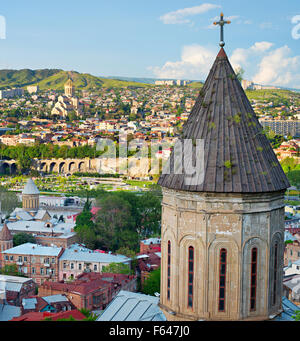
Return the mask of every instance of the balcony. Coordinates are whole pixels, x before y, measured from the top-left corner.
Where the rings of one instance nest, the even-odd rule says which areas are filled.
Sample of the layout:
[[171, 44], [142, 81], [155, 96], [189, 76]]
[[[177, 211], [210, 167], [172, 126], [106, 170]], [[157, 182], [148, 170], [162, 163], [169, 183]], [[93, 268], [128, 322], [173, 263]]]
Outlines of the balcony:
[[46, 267], [50, 267], [50, 263], [44, 263], [45, 268]]
[[20, 261], [16, 262], [17, 265], [22, 266], [23, 265], [23, 261]]

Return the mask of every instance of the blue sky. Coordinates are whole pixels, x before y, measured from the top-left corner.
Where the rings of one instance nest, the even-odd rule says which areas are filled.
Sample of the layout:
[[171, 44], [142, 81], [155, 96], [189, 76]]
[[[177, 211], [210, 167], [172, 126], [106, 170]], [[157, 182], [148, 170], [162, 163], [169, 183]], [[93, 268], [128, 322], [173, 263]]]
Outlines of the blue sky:
[[0, 15], [4, 17], [6, 22], [6, 38], [0, 40], [0, 68], [9, 68], [18, 69], [59, 68], [90, 73], [94, 75], [140, 77], [195, 79], [205, 79], [219, 48], [219, 30], [211, 24], [223, 11], [226, 17], [232, 20], [232, 24], [225, 27], [225, 49], [234, 67], [244, 67], [245, 77], [258, 83], [280, 85], [300, 88], [300, 28], [295, 27], [300, 23], [300, 3], [295, 0], [256, 0], [245, 2], [238, 0], [201, 1], [189, 0], [154, 0], [148, 1], [126, 0], [91, 0], [81, 1], [75, 0], [53, 1], [21, 0], [11, 0], [0, 5]]

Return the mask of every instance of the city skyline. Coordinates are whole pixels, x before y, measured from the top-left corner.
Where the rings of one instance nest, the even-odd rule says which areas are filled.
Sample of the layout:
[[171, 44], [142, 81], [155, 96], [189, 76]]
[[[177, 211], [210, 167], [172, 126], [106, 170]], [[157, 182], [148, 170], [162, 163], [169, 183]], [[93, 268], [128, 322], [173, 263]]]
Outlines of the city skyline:
[[71, 4], [53, 1], [51, 6], [32, 0], [29, 5], [16, 0], [1, 6], [0, 14], [5, 20], [5, 39], [0, 39], [0, 46], [2, 53], [0, 60], [0, 69], [30, 69], [57, 68], [82, 72], [105, 77], [112, 76], [129, 77], [202, 80], [206, 78], [211, 64], [218, 50], [219, 36], [218, 28], [212, 25], [223, 10], [225, 17], [233, 22], [225, 28], [225, 49], [234, 67], [242, 67], [245, 71], [244, 77], [260, 84], [295, 88], [299, 88], [300, 75], [299, 70], [300, 63], [299, 34], [297, 28], [299, 20], [299, 11], [294, 3], [283, 4], [277, 0], [243, 4], [242, 9], [237, 1], [168, 1], [160, 2], [156, 1], [146, 4], [133, 0], [125, 4], [117, 0], [110, 3], [90, 0], [85, 6], [76, 2]]

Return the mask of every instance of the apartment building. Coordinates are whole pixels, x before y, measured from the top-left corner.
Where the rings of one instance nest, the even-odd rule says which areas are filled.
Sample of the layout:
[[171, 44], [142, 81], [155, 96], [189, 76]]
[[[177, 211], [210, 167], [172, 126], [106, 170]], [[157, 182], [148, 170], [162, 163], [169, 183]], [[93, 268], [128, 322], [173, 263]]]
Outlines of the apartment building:
[[18, 267], [18, 271], [31, 278], [38, 284], [42, 284], [45, 280], [52, 281], [57, 281], [59, 272], [59, 258], [63, 252], [63, 248], [54, 246], [49, 247], [31, 243], [27, 243], [11, 248], [2, 252], [2, 262], [3, 266], [11, 264], [16, 264]]

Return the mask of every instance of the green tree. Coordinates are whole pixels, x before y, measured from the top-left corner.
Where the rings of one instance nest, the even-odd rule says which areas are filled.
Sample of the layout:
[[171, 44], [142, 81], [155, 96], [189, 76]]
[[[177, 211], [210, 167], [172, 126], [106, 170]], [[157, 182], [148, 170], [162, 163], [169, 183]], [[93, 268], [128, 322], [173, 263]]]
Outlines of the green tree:
[[82, 313], [82, 314], [86, 316], [86, 318], [82, 321], [96, 321], [96, 319], [97, 319], [99, 315], [96, 314], [87, 309], [83, 308], [78, 310]]
[[299, 310], [294, 313], [297, 313], [293, 316], [292, 316], [295, 321], [300, 321], [300, 311]]
[[160, 273], [161, 275], [160, 266], [159, 268], [151, 272], [149, 276], [145, 281], [142, 288], [142, 292], [145, 294], [154, 296], [155, 292], [160, 293]]
[[300, 170], [296, 169], [296, 170], [291, 171], [287, 173], [287, 176], [289, 181], [292, 186], [296, 186], [298, 189], [300, 186]]
[[133, 273], [129, 265], [122, 263], [112, 263], [106, 266], [103, 266], [102, 271], [104, 273], [112, 273], [121, 274], [132, 275]]
[[16, 246], [27, 243], [33, 243], [35, 244], [36, 242], [35, 237], [30, 234], [24, 233], [18, 233], [13, 236], [13, 245]]
[[245, 72], [243, 68], [239, 67], [235, 70], [235, 71], [237, 78], [241, 83], [243, 79], [243, 77]]
[[16, 194], [17, 193], [11, 192], [13, 191], [8, 191], [5, 187], [1, 186], [0, 187], [0, 194], [1, 210], [5, 215], [9, 215], [16, 207], [20, 207], [21, 203], [20, 203]]
[[86, 247], [91, 248], [89, 249], [94, 249], [96, 248], [96, 244], [97, 238], [95, 231], [93, 227], [87, 224], [83, 224], [85, 225], [76, 226], [76, 229], [75, 229], [77, 237], [79, 243], [82, 243], [86, 245]]
[[0, 274], [5, 275], [13, 276], [26, 277], [24, 274], [19, 272], [16, 264], [7, 264], [5, 265], [0, 270]]
[[134, 232], [134, 221], [131, 215], [131, 208], [130, 204], [120, 197], [113, 195], [108, 195], [98, 201], [98, 205], [102, 208], [97, 212], [96, 221], [96, 228], [98, 237], [98, 241], [100, 246], [109, 250], [114, 251], [118, 249], [122, 246], [127, 246], [129, 245], [123, 244], [127, 237], [131, 241], [134, 236], [126, 231]]

